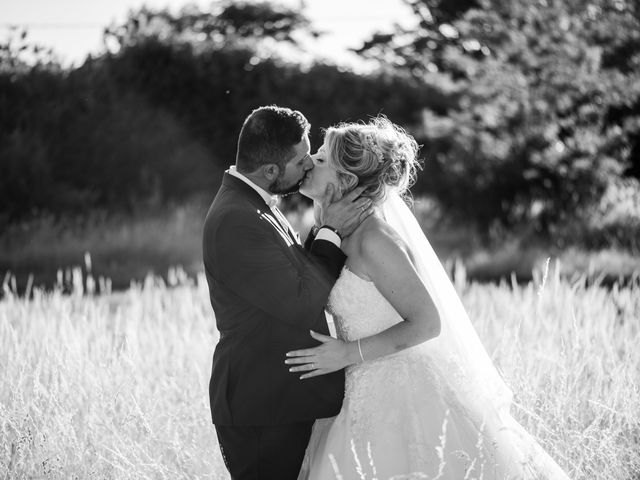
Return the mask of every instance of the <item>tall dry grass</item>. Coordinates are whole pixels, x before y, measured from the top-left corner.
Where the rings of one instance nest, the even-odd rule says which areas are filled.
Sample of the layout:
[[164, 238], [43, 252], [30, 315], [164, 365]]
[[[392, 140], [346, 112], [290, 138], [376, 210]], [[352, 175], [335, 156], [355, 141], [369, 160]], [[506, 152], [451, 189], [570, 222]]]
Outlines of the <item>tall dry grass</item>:
[[201, 282], [196, 286], [189, 285], [183, 277], [172, 289], [150, 278], [142, 285], [117, 294], [98, 296], [62, 295], [59, 290], [47, 294], [37, 291], [31, 301], [7, 295], [0, 305], [0, 363], [4, 378], [0, 390], [0, 478], [136, 478], [226, 478], [210, 419], [208, 403], [208, 380], [212, 349], [217, 337], [206, 290]]
[[[126, 292], [100, 296], [36, 292], [30, 301], [7, 292], [0, 304], [0, 367], [4, 375], [0, 389], [0, 478], [227, 478], [209, 418], [207, 390], [211, 353], [217, 337], [203, 277], [192, 283], [179, 271], [169, 275], [170, 286], [152, 278]], [[640, 285], [608, 289], [579, 280], [570, 283], [552, 271], [547, 277], [539, 272], [529, 285], [483, 285], [465, 282], [463, 272], [457, 271], [457, 286], [484, 343], [515, 393], [514, 414], [574, 479], [637, 480], [640, 476]]]

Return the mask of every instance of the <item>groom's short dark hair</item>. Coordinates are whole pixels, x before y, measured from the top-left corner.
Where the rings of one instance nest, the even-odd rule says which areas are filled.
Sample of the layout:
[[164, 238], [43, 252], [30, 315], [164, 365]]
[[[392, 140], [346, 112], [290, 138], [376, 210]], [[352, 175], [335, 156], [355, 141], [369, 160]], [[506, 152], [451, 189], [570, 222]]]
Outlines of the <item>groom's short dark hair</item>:
[[236, 166], [239, 172], [246, 173], [253, 172], [261, 166], [267, 164], [277, 164], [283, 172], [286, 164], [291, 158], [293, 146], [299, 143], [309, 133], [310, 125], [308, 121], [301, 112], [287, 108], [272, 106], [264, 106], [256, 109], [246, 118], [239, 135], [236, 159]]

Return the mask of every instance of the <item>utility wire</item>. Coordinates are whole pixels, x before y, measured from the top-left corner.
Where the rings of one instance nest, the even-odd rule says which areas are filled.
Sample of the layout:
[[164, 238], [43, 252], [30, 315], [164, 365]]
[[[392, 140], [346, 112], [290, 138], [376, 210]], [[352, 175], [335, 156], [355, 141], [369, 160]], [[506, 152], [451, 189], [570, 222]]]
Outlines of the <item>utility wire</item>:
[[0, 22], [0, 28], [34, 28], [57, 29], [77, 29], [100, 28], [104, 28], [105, 24], [79, 23], [30, 23], [8, 22]]
[[[106, 24], [94, 23], [61, 23], [39, 22], [0, 22], [0, 28], [18, 28], [22, 27], [31, 28], [58, 29], [68, 29], [103, 28]], [[313, 23], [363, 23], [384, 20], [389, 20], [389, 16], [361, 16], [356, 19], [345, 17], [333, 16], [335, 17], [320, 17], [312, 20]]]

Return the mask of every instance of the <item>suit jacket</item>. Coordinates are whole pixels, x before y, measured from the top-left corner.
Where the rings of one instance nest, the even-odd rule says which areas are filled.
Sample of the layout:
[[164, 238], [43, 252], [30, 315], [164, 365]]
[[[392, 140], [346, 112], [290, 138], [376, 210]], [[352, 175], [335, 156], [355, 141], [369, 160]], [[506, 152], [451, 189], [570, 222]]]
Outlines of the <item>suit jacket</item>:
[[339, 248], [327, 241], [310, 239], [306, 250], [279, 223], [260, 195], [248, 185], [226, 173], [222, 184], [209, 210], [204, 224], [203, 255], [211, 302], [220, 336], [214, 352], [209, 391], [213, 423], [220, 425], [255, 426], [277, 425], [337, 415], [340, 410], [344, 392], [344, 371], [303, 380], [284, 363], [286, 351], [317, 346], [317, 342], [310, 337], [309, 330], [329, 334], [324, 309], [329, 293], [347, 259]]

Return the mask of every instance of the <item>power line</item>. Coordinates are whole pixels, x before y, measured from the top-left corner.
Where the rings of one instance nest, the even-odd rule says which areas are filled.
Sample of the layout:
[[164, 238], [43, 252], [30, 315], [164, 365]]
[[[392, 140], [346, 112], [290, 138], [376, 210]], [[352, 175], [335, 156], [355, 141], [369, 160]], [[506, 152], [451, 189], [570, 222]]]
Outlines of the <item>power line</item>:
[[11, 29], [24, 28], [33, 28], [56, 29], [79, 29], [100, 28], [104, 28], [105, 24], [91, 23], [38, 23], [2, 22], [0, 24], [0, 28], [7, 28]]
[[[0, 22], [0, 28], [32, 28], [55, 29], [77, 29], [100, 28], [104, 28], [106, 24], [96, 23], [62, 23], [40, 22]], [[360, 16], [356, 19], [342, 16], [325, 16], [312, 19], [312, 23], [357, 23], [376, 22], [382, 20], [390, 20], [389, 16]]]

